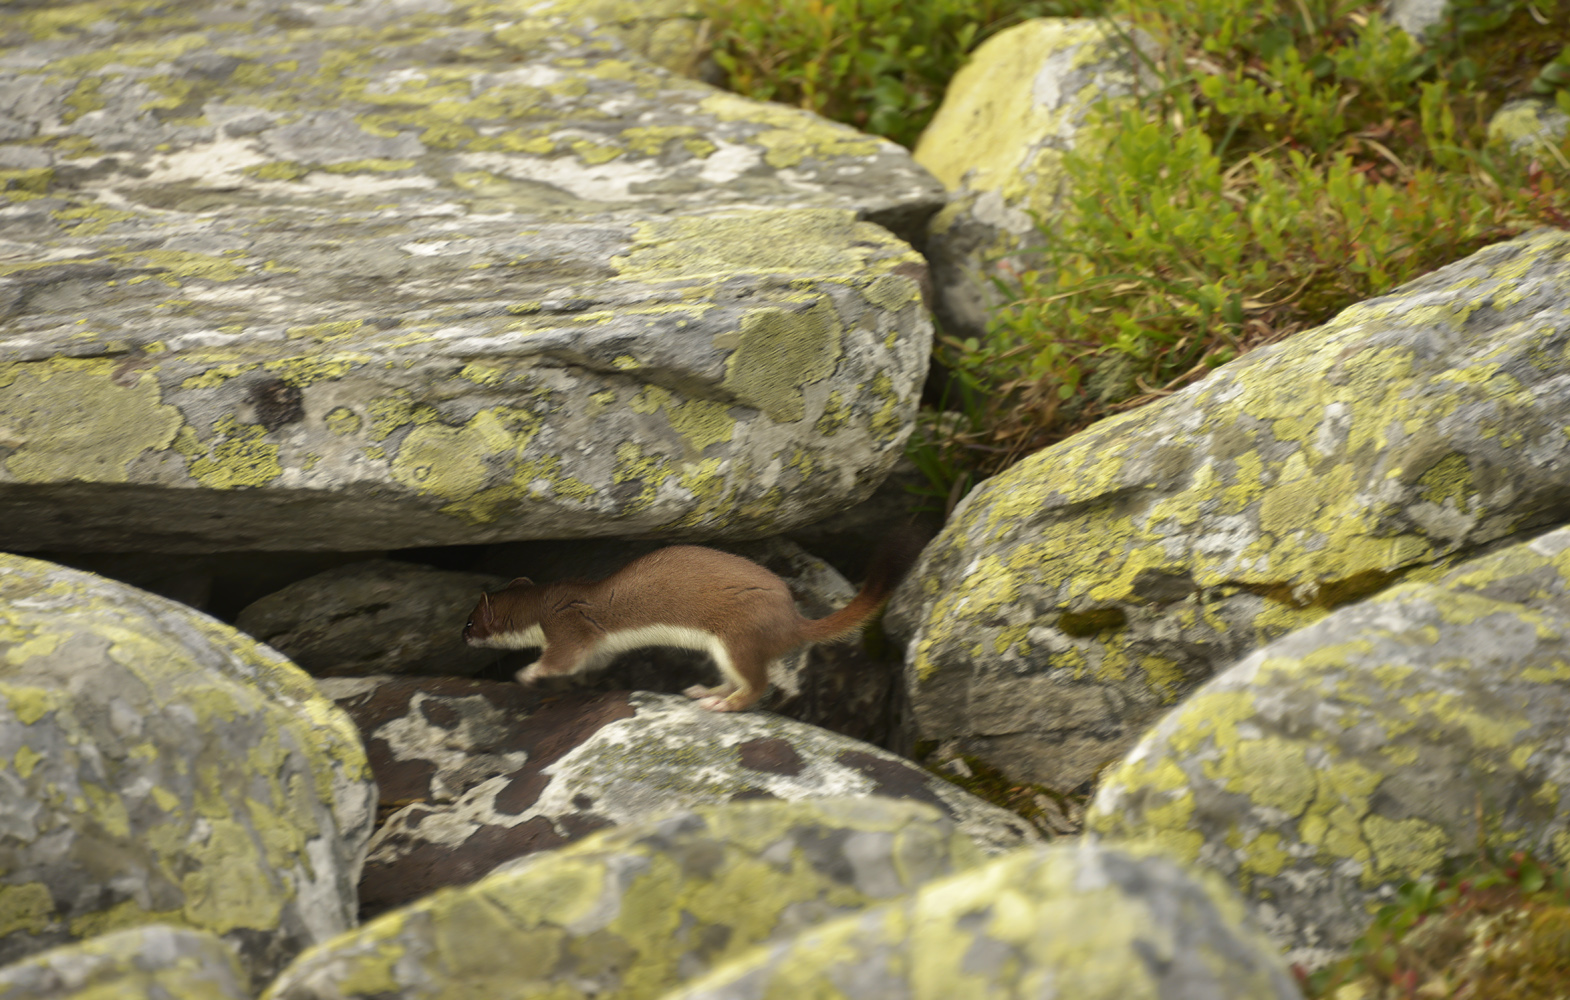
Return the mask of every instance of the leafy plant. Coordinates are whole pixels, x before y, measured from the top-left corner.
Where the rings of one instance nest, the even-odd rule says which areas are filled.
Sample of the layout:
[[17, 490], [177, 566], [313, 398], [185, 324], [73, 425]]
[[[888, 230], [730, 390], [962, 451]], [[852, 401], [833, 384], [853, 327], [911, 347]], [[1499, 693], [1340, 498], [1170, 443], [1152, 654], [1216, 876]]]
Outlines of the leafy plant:
[[1311, 974], [1299, 973], [1306, 995], [1312, 999], [1354, 995], [1366, 1000], [1415, 1000], [1419, 998], [1474, 998], [1493, 1000], [1550, 1000], [1570, 993], [1570, 877], [1562, 870], [1519, 850], [1502, 859], [1483, 854], [1471, 867], [1447, 879], [1415, 881], [1400, 887], [1393, 902], [1381, 909], [1345, 959]]
[[911, 145], [932, 115], [950, 76], [980, 40], [1029, 16], [1110, 14], [1125, 31], [1146, 33], [1162, 55], [1150, 64], [1160, 81], [1131, 108], [1108, 109], [1065, 159], [1073, 197], [1060, 217], [1043, 221], [1038, 265], [999, 280], [1006, 300], [985, 338], [942, 339], [934, 355], [946, 377], [941, 414], [924, 416], [909, 451], [947, 507], [981, 478], [1101, 417], [1168, 394], [1245, 351], [1323, 322], [1344, 307], [1537, 225], [1570, 225], [1570, 156], [1562, 146], [1519, 157], [1487, 142], [1486, 121], [1507, 97], [1551, 93], [1570, 114], [1570, 0], [1456, 0], [1421, 45], [1382, 17], [1383, 0], [951, 0], [711, 0], [715, 59], [742, 94], [794, 103]]
[[729, 88], [752, 97], [798, 105], [911, 147], [933, 114], [950, 78], [976, 44], [999, 29], [1031, 17], [1088, 15], [1100, 12], [1105, 0], [807, 0], [707, 0], [704, 13], [710, 18], [713, 58], [726, 75]]
[[[1486, 141], [1486, 120], [1501, 101], [1487, 55], [1496, 54], [1524, 93], [1534, 75], [1521, 72], [1508, 44], [1478, 33], [1503, 30], [1530, 16], [1525, 3], [1460, 4], [1426, 49], [1380, 16], [1381, 4], [1340, 0], [1196, 0], [1174, 5], [1119, 0], [1110, 12], [1158, 43], [1160, 84], [1131, 108], [1104, 110], [1091, 138], [1067, 154], [1065, 168], [1074, 195], [1064, 217], [1043, 221], [1039, 265], [1000, 282], [1009, 302], [993, 319], [987, 338], [944, 339], [937, 350], [963, 405], [982, 408], [919, 437], [912, 449], [947, 494], [958, 478], [986, 475], [1100, 417], [1172, 392], [1243, 352], [1323, 322], [1340, 309], [1538, 224], [1565, 224], [1570, 161], [1563, 156], [1514, 156]], [[1560, 39], [1570, 41], [1570, 11], [1556, 13]]]

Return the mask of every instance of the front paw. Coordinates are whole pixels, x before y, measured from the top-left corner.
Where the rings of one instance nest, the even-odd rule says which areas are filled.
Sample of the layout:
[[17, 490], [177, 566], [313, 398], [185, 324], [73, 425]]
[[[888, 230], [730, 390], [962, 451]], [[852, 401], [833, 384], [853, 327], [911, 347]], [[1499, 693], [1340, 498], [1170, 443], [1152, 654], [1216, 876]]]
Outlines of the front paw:
[[704, 709], [715, 712], [738, 712], [747, 710], [756, 699], [750, 699], [734, 694], [727, 696], [712, 696], [703, 698], [697, 701], [698, 706]]
[[524, 685], [531, 685], [542, 677], [544, 674], [537, 663], [521, 669], [516, 673], [515, 678], [518, 683]]

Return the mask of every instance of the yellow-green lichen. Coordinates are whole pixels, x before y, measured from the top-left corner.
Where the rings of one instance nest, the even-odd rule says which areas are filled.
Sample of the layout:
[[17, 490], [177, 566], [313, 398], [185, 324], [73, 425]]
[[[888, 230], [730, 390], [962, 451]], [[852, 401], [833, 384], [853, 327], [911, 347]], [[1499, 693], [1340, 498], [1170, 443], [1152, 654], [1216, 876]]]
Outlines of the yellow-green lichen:
[[1453, 500], [1456, 507], [1463, 513], [1470, 513], [1469, 497], [1475, 492], [1469, 463], [1463, 455], [1451, 454], [1438, 461], [1417, 479], [1422, 487], [1420, 494], [1424, 499], [1436, 504], [1443, 504], [1448, 500]]
[[16, 775], [23, 780], [27, 780], [38, 763], [44, 759], [44, 755], [24, 745], [17, 752], [13, 758], [13, 765]]
[[690, 126], [639, 126], [625, 129], [620, 133], [629, 150], [647, 156], [658, 156], [671, 141], [677, 141], [690, 154], [696, 158], [702, 159], [713, 153], [718, 148], [712, 142], [702, 136], [697, 128]]
[[870, 423], [873, 432], [880, 440], [892, 440], [905, 426], [901, 416], [904, 401], [894, 389], [892, 381], [886, 372], [880, 368], [874, 376], [869, 387], [870, 394], [882, 401], [882, 405], [873, 413]]
[[362, 421], [359, 415], [347, 407], [339, 406], [330, 411], [325, 417], [324, 421], [329, 430], [335, 435], [340, 437], [358, 433], [362, 425]]
[[17, 885], [0, 885], [0, 939], [15, 933], [39, 934], [48, 929], [53, 919], [55, 905], [47, 886], [39, 881]]
[[635, 225], [633, 242], [624, 255], [611, 258], [611, 263], [623, 276], [646, 280], [772, 272], [833, 273], [860, 271], [861, 260], [851, 247], [858, 238], [889, 245], [891, 238], [858, 221], [850, 211], [835, 209], [799, 209], [795, 210], [764, 210], [648, 220]]
[[204, 485], [216, 489], [232, 489], [267, 485], [283, 473], [278, 458], [279, 446], [263, 441], [267, 430], [258, 425], [240, 423], [233, 415], [225, 415], [215, 423], [215, 435], [200, 457], [192, 458], [188, 465], [189, 475]]
[[245, 167], [243, 172], [260, 180], [296, 181], [304, 177], [310, 172], [309, 168], [293, 161], [275, 161]]
[[814, 425], [814, 429], [820, 436], [831, 437], [850, 420], [853, 411], [846, 403], [840, 390], [834, 389], [829, 392], [822, 413]]
[[387, 173], [407, 171], [415, 168], [415, 161], [407, 159], [367, 158], [321, 165], [320, 169], [327, 173], [348, 174], [364, 172], [377, 173]]
[[370, 359], [369, 355], [316, 354], [312, 355], [278, 360], [265, 363], [263, 368], [277, 376], [281, 381], [298, 388], [304, 388], [318, 382], [340, 380], [357, 366], [367, 363]]
[[408, 425], [421, 426], [437, 419], [436, 411], [428, 405], [415, 402], [405, 396], [376, 398], [366, 405], [370, 421], [369, 439], [376, 442], [383, 441], [396, 431]]
[[20, 482], [82, 481], [120, 483], [129, 481], [129, 464], [144, 453], [160, 451], [171, 444], [182, 421], [178, 409], [163, 403], [157, 379], [147, 370], [117, 375], [115, 362], [105, 359], [56, 358], [41, 362], [29, 362], [0, 366], [0, 415], [21, 443], [5, 461], [6, 470]]
[[[885, 274], [875, 279], [862, 291], [869, 303], [887, 312], [894, 312], [920, 299], [919, 288], [914, 280], [900, 275], [892, 274]], [[892, 342], [885, 345], [892, 347]]]
[[[337, 996], [367, 996], [407, 986], [410, 974], [422, 974], [409, 960], [465, 970], [465, 987], [483, 995], [524, 993], [563, 1000], [586, 997], [605, 976], [615, 974], [619, 992], [628, 996], [662, 996], [681, 979], [684, 949], [664, 947], [672, 940], [703, 941], [704, 964], [719, 967], [777, 931], [782, 914], [800, 910], [821, 915], [854, 912], [873, 902], [858, 886], [828, 876], [809, 854], [798, 831], [825, 823], [825, 815], [795, 804], [769, 803], [702, 811], [703, 823], [654, 843], [641, 828], [611, 831], [565, 847], [545, 863], [494, 875], [462, 889], [432, 895], [303, 955], [283, 981], [290, 990], [329, 987]], [[979, 860], [972, 844], [961, 836], [935, 837], [904, 822], [908, 803], [904, 812], [865, 809], [849, 820], [831, 817], [828, 822], [879, 837], [895, 859], [931, 857], [940, 872], [975, 867]], [[915, 877], [904, 877], [905, 888], [914, 888]]]
[[617, 466], [612, 476], [613, 483], [619, 484], [634, 482], [643, 484], [638, 495], [623, 501], [624, 510], [630, 514], [648, 509], [653, 503], [659, 486], [671, 473], [670, 461], [659, 456], [646, 454], [636, 441], [624, 441], [616, 447]]
[[413, 429], [399, 447], [390, 472], [396, 480], [417, 491], [452, 501], [468, 500], [480, 492], [493, 476], [493, 462], [505, 467], [518, 460], [540, 426], [540, 418], [528, 410], [510, 407], [495, 407], [478, 413], [463, 425], [456, 427], [437, 422], [423, 423]]
[[744, 402], [759, 409], [779, 424], [801, 420], [805, 414], [804, 387], [831, 375], [841, 354], [841, 327], [831, 301], [822, 299], [803, 311], [767, 308], [753, 310], [742, 318], [737, 347], [727, 359], [723, 384]]
[[638, 413], [652, 413], [663, 408], [671, 427], [686, 443], [689, 457], [696, 458], [710, 445], [732, 440], [736, 422], [727, 412], [729, 408], [723, 404], [699, 398], [679, 400], [668, 391], [658, 386], [649, 385], [629, 402], [629, 408]]
[[320, 323], [289, 327], [286, 332], [288, 339], [309, 339], [323, 344], [354, 337], [366, 328], [363, 320], [359, 320]]

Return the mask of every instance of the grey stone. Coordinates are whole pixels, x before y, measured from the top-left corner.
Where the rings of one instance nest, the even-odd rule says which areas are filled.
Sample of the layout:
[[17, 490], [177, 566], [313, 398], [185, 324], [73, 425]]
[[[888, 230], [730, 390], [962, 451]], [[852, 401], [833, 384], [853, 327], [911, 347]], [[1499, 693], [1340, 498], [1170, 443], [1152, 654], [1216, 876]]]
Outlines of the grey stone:
[[1407, 577], [1432, 578], [1497, 544], [1570, 521], [1569, 426], [1570, 233], [1544, 230], [1502, 243], [1344, 311], [1328, 324], [1220, 367], [1202, 382], [1146, 407], [1108, 419], [982, 483], [961, 505], [892, 603], [887, 625], [909, 641], [905, 675], [921, 737], [961, 742], [1014, 777], [1070, 790], [1117, 761], [1152, 722], [1205, 680], [1259, 647]]
[[370, 923], [302, 956], [266, 993], [267, 1000], [345, 1000], [351, 996], [392, 1000], [464, 992], [477, 996], [549, 996], [558, 1000], [598, 997], [654, 998], [765, 941], [787, 938], [822, 921], [908, 892], [927, 881], [974, 866], [979, 859], [971, 843], [934, 810], [921, 804], [875, 799], [751, 802], [687, 810], [596, 835], [557, 851], [534, 855], [461, 889], [438, 893]]
[[604, 826], [632, 826], [664, 812], [746, 798], [797, 800], [841, 796], [878, 796], [921, 801], [939, 809], [985, 850], [996, 852], [1038, 839], [1028, 823], [902, 758], [859, 741], [765, 712], [711, 713], [682, 697], [638, 692], [550, 695], [514, 684], [447, 679], [345, 678], [323, 681], [323, 687], [354, 717], [362, 732], [389, 816], [371, 842], [360, 896], [367, 913], [378, 913], [448, 885], [469, 882], [510, 858], [560, 846]]
[[1554, 100], [1534, 97], [1506, 102], [1494, 115], [1487, 126], [1490, 141], [1508, 146], [1514, 154], [1542, 153], [1551, 157], [1545, 147], [1556, 147], [1570, 128], [1570, 117], [1560, 110]]
[[111, 997], [142, 1000], [247, 1000], [254, 995], [231, 947], [213, 933], [155, 924], [118, 931], [56, 948], [0, 969], [0, 997], [4, 1000], [86, 1000]]
[[1180, 860], [1203, 865], [1237, 885], [1289, 959], [1311, 969], [1341, 956], [1367, 928], [1369, 912], [1392, 900], [1405, 881], [1440, 878], [1449, 865], [1471, 862], [1482, 848], [1503, 856], [1520, 849], [1562, 865], [1570, 838], [1570, 752], [1565, 723], [1570, 713], [1570, 529], [1563, 528], [1456, 567], [1432, 582], [1408, 582], [1273, 642], [1212, 679], [1152, 729], [1105, 779], [1086, 818], [1087, 828], [1110, 838], [1157, 845]]
[[1449, 8], [1449, 0], [1389, 0], [1386, 6], [1386, 17], [1416, 39], [1423, 40], [1431, 29], [1442, 23]]
[[986, 337], [988, 317], [1004, 300], [992, 282], [1047, 265], [1040, 248], [1072, 193], [1062, 163], [1066, 150], [1090, 151], [1098, 140], [1087, 126], [1097, 101], [1127, 101], [1138, 88], [1156, 83], [1128, 43], [1143, 45], [1145, 60], [1157, 54], [1141, 35], [1132, 36], [1112, 22], [1099, 19], [1043, 18], [1026, 21], [998, 33], [982, 44], [950, 82], [939, 109], [918, 142], [913, 155], [948, 188], [948, 203], [929, 223], [926, 251], [931, 261], [936, 313], [945, 331], [959, 338]]
[[462, 641], [461, 630], [469, 612], [484, 591], [499, 589], [508, 579], [486, 574], [453, 572], [389, 560], [371, 560], [341, 566], [286, 586], [246, 607], [236, 619], [236, 627], [279, 651], [316, 677], [377, 674], [431, 674], [471, 677], [499, 659], [498, 651], [470, 648]]
[[193, 610], [97, 577], [18, 556], [0, 555], [0, 757], [9, 763], [0, 775], [0, 910], [0, 962], [14, 961], [58, 945], [113, 930], [170, 921], [220, 934], [238, 953], [247, 974], [264, 981], [303, 948], [352, 926], [359, 867], [374, 817], [374, 789], [363, 749], [350, 719], [319, 693], [310, 678], [274, 651]]
[[843, 996], [866, 1000], [950, 997], [981, 998], [1041, 997], [1104, 1000], [1144, 997], [1177, 1000], [1299, 1000], [1301, 994], [1277, 952], [1231, 890], [1215, 877], [1182, 869], [1169, 861], [1086, 844], [1024, 848], [971, 870], [926, 883], [904, 898], [805, 931], [795, 938], [758, 948], [667, 996], [665, 1000], [749, 1000], [777, 996]]

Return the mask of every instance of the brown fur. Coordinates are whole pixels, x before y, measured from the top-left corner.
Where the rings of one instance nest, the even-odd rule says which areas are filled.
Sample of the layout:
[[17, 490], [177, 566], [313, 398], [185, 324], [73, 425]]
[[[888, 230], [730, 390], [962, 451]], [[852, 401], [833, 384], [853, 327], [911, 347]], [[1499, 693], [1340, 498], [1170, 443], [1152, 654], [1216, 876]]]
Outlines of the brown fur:
[[738, 711], [752, 706], [767, 689], [769, 666], [803, 644], [838, 640], [858, 632], [894, 590], [920, 548], [896, 536], [876, 557], [867, 583], [845, 607], [819, 620], [802, 618], [787, 586], [776, 574], [747, 559], [708, 548], [685, 545], [667, 547], [641, 557], [600, 582], [569, 580], [539, 586], [522, 577], [498, 592], [482, 596], [462, 634], [469, 644], [505, 648], [543, 647], [540, 660], [517, 674], [524, 684], [541, 676], [571, 674], [603, 664], [622, 651], [649, 645], [674, 645], [703, 650], [714, 657], [726, 680], [715, 688], [692, 687], [685, 692], [713, 711]]

